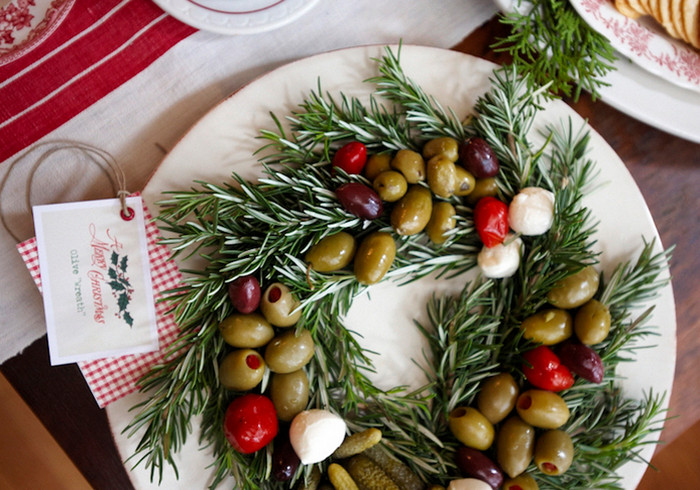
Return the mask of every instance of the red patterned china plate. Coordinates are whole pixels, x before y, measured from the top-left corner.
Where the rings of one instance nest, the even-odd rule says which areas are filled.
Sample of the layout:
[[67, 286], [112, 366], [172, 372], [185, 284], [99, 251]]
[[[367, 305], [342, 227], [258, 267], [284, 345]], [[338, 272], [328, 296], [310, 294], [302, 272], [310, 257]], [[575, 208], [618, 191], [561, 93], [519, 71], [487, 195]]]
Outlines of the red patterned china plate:
[[12, 0], [8, 2], [0, 0], [0, 65], [11, 62], [25, 54], [47, 38], [63, 20], [72, 6], [75, 0]]

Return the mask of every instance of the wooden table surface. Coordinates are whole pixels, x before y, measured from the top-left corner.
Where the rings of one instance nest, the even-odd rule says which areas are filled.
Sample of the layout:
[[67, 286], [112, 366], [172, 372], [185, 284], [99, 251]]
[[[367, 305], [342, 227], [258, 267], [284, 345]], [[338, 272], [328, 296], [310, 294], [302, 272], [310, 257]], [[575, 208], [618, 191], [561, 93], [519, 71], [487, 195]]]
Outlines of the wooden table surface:
[[[670, 400], [669, 415], [675, 417], [667, 422], [661, 437], [665, 442], [671, 442], [700, 419], [700, 357], [695, 354], [700, 351], [700, 301], [695, 300], [700, 289], [700, 220], [698, 190], [700, 186], [700, 145], [670, 135], [635, 120], [599, 101], [594, 102], [586, 95], [571, 104], [616, 151], [631, 172], [648, 204], [665, 246], [676, 245], [671, 267], [677, 312], [677, 337], [678, 343], [676, 375]], [[114, 445], [105, 412], [97, 407], [76, 365], [50, 367], [46, 337], [42, 337], [19, 355], [5, 362], [0, 369], [95, 489], [128, 489], [132, 487]], [[493, 19], [470, 35], [454, 49], [498, 62], [505, 60], [488, 49], [495, 35], [503, 35], [503, 28]]]

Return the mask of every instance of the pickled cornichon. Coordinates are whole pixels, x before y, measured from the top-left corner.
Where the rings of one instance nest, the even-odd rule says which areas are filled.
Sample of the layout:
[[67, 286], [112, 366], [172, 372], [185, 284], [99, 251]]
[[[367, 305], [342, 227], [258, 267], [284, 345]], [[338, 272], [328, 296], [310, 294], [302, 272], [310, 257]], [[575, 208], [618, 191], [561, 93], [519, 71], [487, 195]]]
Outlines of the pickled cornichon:
[[359, 454], [351, 458], [347, 463], [347, 468], [348, 472], [352, 478], [358, 485], [358, 487], [370, 490], [399, 490], [399, 488], [380, 467], [364, 454]]

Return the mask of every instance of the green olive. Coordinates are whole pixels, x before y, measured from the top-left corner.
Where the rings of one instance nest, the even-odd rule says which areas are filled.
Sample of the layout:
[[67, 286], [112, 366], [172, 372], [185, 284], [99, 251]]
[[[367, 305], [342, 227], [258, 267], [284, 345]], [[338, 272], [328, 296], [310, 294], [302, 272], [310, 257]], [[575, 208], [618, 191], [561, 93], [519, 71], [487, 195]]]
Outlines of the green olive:
[[295, 416], [306, 408], [309, 398], [309, 384], [307, 375], [303, 369], [299, 369], [290, 373], [273, 373], [270, 382], [270, 396], [276, 410], [279, 419], [285, 421], [291, 421]]
[[426, 171], [428, 184], [432, 192], [436, 195], [443, 198], [448, 198], [452, 196], [457, 186], [457, 176], [456, 165], [443, 155], [437, 155], [430, 159], [427, 163]]
[[544, 473], [548, 475], [560, 475], [566, 472], [569, 468], [573, 460], [574, 448], [571, 437], [565, 432], [561, 430], [548, 430], [538, 437], [536, 444], [534, 458], [536, 466]]
[[533, 456], [535, 443], [535, 429], [530, 425], [526, 423], [516, 415], [514, 415], [506, 420], [500, 428], [498, 433], [497, 444], [497, 461], [502, 470], [512, 479], [525, 471], [531, 462]]
[[539, 487], [536, 481], [531, 475], [527, 474], [523, 474], [511, 479], [507, 479], [504, 483], [502, 487], [503, 490], [539, 490]]
[[523, 320], [520, 327], [523, 332], [523, 337], [545, 345], [553, 345], [563, 341], [571, 337], [573, 330], [573, 321], [570, 313], [564, 310], [558, 309], [545, 309]]
[[431, 216], [425, 230], [431, 241], [436, 244], [441, 244], [445, 242], [447, 238], [445, 234], [456, 226], [456, 221], [454, 217], [456, 213], [456, 211], [453, 205], [447, 202], [442, 201], [433, 204]]
[[314, 354], [315, 345], [311, 334], [308, 330], [304, 329], [297, 333], [294, 329], [290, 329], [272, 339], [272, 341], [266, 346], [264, 358], [270, 370], [274, 373], [290, 373], [300, 369], [310, 361]]
[[477, 396], [477, 406], [480, 412], [493, 424], [500, 422], [512, 411], [515, 406], [519, 391], [518, 385], [512, 375], [508, 373], [500, 373], [485, 380], [482, 384], [479, 392]]
[[483, 451], [489, 448], [493, 442], [495, 433], [493, 425], [477, 409], [470, 407], [458, 407], [449, 414], [449, 427], [454, 436], [463, 444], [466, 446]]
[[425, 160], [429, 160], [437, 155], [442, 155], [451, 161], [456, 162], [459, 157], [458, 150], [459, 152], [459, 143], [454, 138], [448, 137], [439, 137], [430, 140], [423, 145], [422, 154]]
[[406, 180], [402, 174], [396, 171], [389, 170], [381, 173], [373, 180], [372, 184], [374, 189], [382, 200], [388, 202], [395, 202], [404, 196], [407, 190], [407, 184]]
[[468, 194], [467, 202], [472, 206], [476, 204], [477, 201], [483, 197], [490, 196], [494, 197], [498, 195], [498, 185], [495, 177], [490, 177], [486, 178], [476, 179], [473, 191]]
[[332, 272], [346, 267], [353, 259], [356, 247], [356, 243], [354, 237], [348, 233], [342, 231], [323, 238], [310, 249], [305, 255], [305, 259], [312, 269], [319, 272]]
[[567, 309], [575, 308], [582, 305], [592, 298], [597, 291], [599, 283], [599, 275], [593, 266], [587, 266], [578, 272], [559, 281], [555, 285], [547, 294], [547, 298], [550, 303], [558, 308]]
[[368, 157], [367, 161], [363, 170], [364, 175], [369, 181], [373, 181], [380, 173], [390, 170], [391, 166], [392, 155], [389, 153], [381, 153], [379, 154], [374, 154]]
[[517, 411], [521, 418], [527, 423], [535, 427], [546, 429], [555, 429], [560, 427], [568, 421], [570, 413], [565, 401], [557, 394], [550, 391], [536, 389], [532, 389], [522, 393], [518, 398], [516, 404]]
[[242, 349], [228, 353], [221, 362], [219, 368], [219, 380], [222, 386], [230, 390], [243, 391], [251, 390], [262, 381], [265, 370], [265, 363], [259, 353], [251, 349]]
[[391, 226], [398, 235], [413, 235], [421, 232], [427, 225], [432, 213], [432, 198], [430, 190], [422, 186], [416, 185], [410, 187], [405, 196], [395, 204], [390, 216]]
[[425, 163], [423, 157], [418, 153], [414, 151], [406, 149], [403, 149], [398, 151], [391, 161], [391, 168], [397, 170], [403, 174], [407, 182], [411, 184], [415, 184], [424, 180], [426, 176]]
[[271, 325], [279, 327], [288, 327], [293, 325], [300, 319], [302, 311], [299, 307], [299, 302], [287, 286], [281, 283], [272, 283], [264, 292], [260, 304], [260, 309], [264, 317]]
[[591, 299], [580, 308], [576, 314], [574, 321], [574, 330], [581, 343], [588, 345], [594, 345], [606, 339], [610, 331], [611, 323], [611, 315], [607, 306], [595, 299]]
[[476, 186], [476, 181], [473, 175], [469, 171], [458, 165], [455, 166], [456, 176], [455, 188], [453, 190], [453, 195], [460, 197], [471, 195], [474, 191]]
[[354, 273], [357, 279], [360, 283], [369, 285], [379, 282], [388, 271], [394, 260], [396, 252], [396, 246], [393, 238], [389, 233], [381, 232], [374, 232], [363, 239], [359, 246], [355, 255], [354, 266]]
[[266, 319], [261, 315], [257, 313], [242, 314], [238, 313], [231, 315], [223, 320], [219, 325], [219, 330], [225, 342], [235, 347], [244, 348], [254, 348], [263, 346], [269, 342], [274, 336], [274, 329]]

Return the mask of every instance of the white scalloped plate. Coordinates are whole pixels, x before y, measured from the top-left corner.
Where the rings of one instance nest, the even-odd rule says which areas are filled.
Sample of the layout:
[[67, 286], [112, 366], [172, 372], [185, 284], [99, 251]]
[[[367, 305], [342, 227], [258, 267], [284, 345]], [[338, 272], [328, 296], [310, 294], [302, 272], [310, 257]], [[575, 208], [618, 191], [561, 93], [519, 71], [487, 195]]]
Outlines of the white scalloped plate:
[[[218, 184], [229, 180], [233, 171], [252, 181], [261, 175], [261, 168], [253, 154], [262, 143], [256, 137], [261, 129], [276, 131], [270, 112], [280, 117], [291, 113], [320, 80], [324, 91], [336, 96], [340, 92], [366, 100], [373, 87], [361, 81], [376, 75], [376, 64], [371, 60], [382, 55], [382, 47], [368, 46], [331, 52], [304, 59], [278, 68], [240, 90], [214, 108], [191, 129], [166, 157], [141, 194], [154, 215], [158, 213], [156, 202], [162, 198], [165, 191], [190, 189], [194, 179]], [[352, 330], [362, 335], [361, 344], [380, 354], [373, 357], [377, 371], [374, 382], [383, 387], [403, 385], [417, 388], [425, 381], [424, 372], [411, 359], [422, 360], [425, 342], [412, 321], [426, 322], [425, 306], [433, 294], [457, 293], [471, 274], [449, 280], [428, 278], [400, 287], [390, 281], [377, 284], [354, 301], [345, 323]], [[637, 257], [644, 236], [647, 240], [656, 239], [660, 250], [658, 233], [640, 191], [621, 160], [599, 134], [591, 131], [590, 158], [598, 163], [600, 174], [595, 191], [585, 197], [584, 202], [599, 221], [596, 248], [604, 251], [600, 268], [608, 273], [621, 261]], [[402, 46], [401, 63], [405, 71], [443, 106], [453, 109], [460, 118], [466, 116], [479, 96], [490, 88], [489, 78], [496, 65], [458, 52], [430, 47]], [[670, 393], [675, 368], [675, 309], [671, 285], [661, 290], [651, 322], [662, 327], [646, 349], [639, 351], [637, 361], [626, 364], [620, 368], [625, 394], [639, 398], [645, 390]], [[207, 467], [212, 461], [209, 449], [199, 450], [196, 433], [189, 437], [181, 452], [175, 456], [180, 472], [179, 482], [167, 467], [161, 488], [205, 488], [212, 474]], [[129, 409], [144, 397], [140, 394], [132, 394], [106, 407], [119, 451], [125, 459], [133, 453], [140, 437], [127, 438], [122, 432], [133, 416]], [[550, 124], [559, 124], [570, 119], [576, 129], [586, 122], [562, 101], [547, 104], [536, 120], [531, 135], [536, 135]], [[646, 470], [645, 464], [631, 463], [621, 468], [624, 488], [633, 490]], [[149, 471], [139, 467], [129, 473], [137, 489], [158, 489], [150, 482]], [[642, 456], [650, 460], [654, 447], [649, 444], [642, 449]], [[186, 268], [196, 267], [196, 262], [187, 261]], [[192, 420], [194, 431], [199, 421]]]
[[669, 82], [684, 88], [700, 92], [700, 52], [679, 40], [674, 39], [649, 17], [632, 19], [621, 14], [609, 0], [570, 0], [572, 5], [583, 19], [595, 30], [606, 37], [615, 49], [641, 67]]
[[278, 28], [297, 19], [313, 7], [319, 0], [153, 0], [161, 8], [179, 20], [196, 28], [220, 34], [232, 35], [237, 34], [253, 34]]

